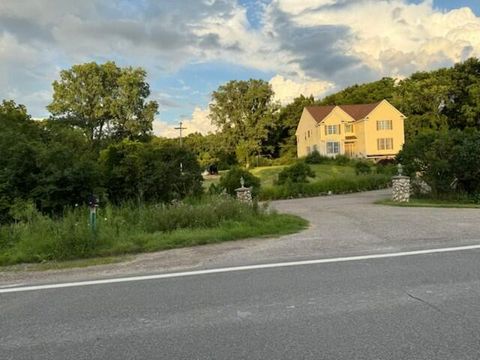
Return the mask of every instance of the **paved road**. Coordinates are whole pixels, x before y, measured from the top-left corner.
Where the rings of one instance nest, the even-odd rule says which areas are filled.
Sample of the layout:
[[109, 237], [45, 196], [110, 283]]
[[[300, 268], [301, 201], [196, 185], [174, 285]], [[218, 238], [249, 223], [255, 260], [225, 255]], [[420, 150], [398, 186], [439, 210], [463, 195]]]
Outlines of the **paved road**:
[[252, 239], [139, 255], [126, 263], [99, 266], [86, 269], [73, 269], [40, 273], [22, 272], [0, 272], [0, 286], [16, 283], [38, 283], [64, 281], [121, 276], [128, 274], [138, 274], [153, 273], [260, 263], [390, 252], [474, 244], [480, 243], [480, 209], [456, 209], [406, 208], [375, 205], [373, 201], [391, 196], [389, 189], [362, 193], [334, 196], [287, 200], [272, 202], [272, 206], [281, 212], [289, 212], [307, 218], [311, 225], [309, 229], [300, 233], [273, 239]]
[[295, 359], [455, 359], [480, 359], [480, 249], [435, 254], [253, 270], [167, 279], [0, 294], [0, 359]]

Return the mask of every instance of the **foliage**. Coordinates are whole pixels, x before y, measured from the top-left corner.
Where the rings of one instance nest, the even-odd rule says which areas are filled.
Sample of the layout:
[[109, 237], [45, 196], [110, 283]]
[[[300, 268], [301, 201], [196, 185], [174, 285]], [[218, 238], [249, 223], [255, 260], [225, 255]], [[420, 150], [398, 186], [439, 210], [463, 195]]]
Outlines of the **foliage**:
[[397, 158], [400, 163], [404, 166], [406, 173], [412, 176], [418, 175], [431, 187], [433, 196], [440, 196], [447, 193], [456, 192], [464, 192], [468, 194], [475, 194], [480, 192], [480, 131], [476, 130], [462, 131], [456, 130], [439, 132], [424, 132], [418, 135], [404, 146]]
[[308, 183], [308, 177], [313, 178], [316, 176], [310, 166], [304, 162], [300, 161], [290, 166], [285, 168], [278, 174], [278, 178], [277, 183], [278, 185], [282, 185], [288, 182], [295, 183]]
[[322, 101], [318, 102], [319, 105], [341, 105], [350, 104], [373, 103], [386, 99], [390, 101], [394, 97], [395, 91], [395, 79], [386, 77], [378, 81], [359, 85], [357, 84], [349, 87], [339, 92], [330, 95], [324, 98]]
[[63, 260], [101, 256], [119, 255], [143, 251], [151, 251], [231, 240], [247, 237], [291, 233], [306, 227], [306, 221], [297, 217], [272, 213], [266, 210], [244, 205], [232, 199], [223, 197], [209, 197], [201, 200], [170, 205], [140, 205], [129, 203], [118, 206], [99, 207], [97, 228], [96, 232], [92, 232], [87, 221], [88, 209], [83, 207], [67, 210], [61, 219], [53, 219], [37, 212], [32, 216], [12, 224], [0, 226], [0, 265], [6, 265], [25, 262], [39, 262], [53, 260]]
[[213, 134], [203, 135], [199, 133], [193, 133], [184, 138], [184, 145], [194, 152], [202, 169], [205, 169], [212, 164], [217, 165], [218, 169], [223, 170], [227, 169], [236, 164], [236, 157], [234, 152], [229, 150], [222, 138], [221, 134]]
[[276, 146], [275, 150], [273, 155], [286, 157], [295, 158], [297, 154], [296, 139], [295, 132], [304, 108], [308, 106], [314, 105], [315, 101], [313, 96], [306, 97], [303, 95], [298, 96], [291, 103], [281, 108], [278, 115], [278, 127], [274, 133], [272, 141]]
[[79, 65], [74, 65], [70, 70], [62, 70], [60, 74], [60, 80], [53, 83], [53, 100], [47, 108], [53, 114], [54, 118], [81, 128], [91, 143], [97, 143], [105, 138], [122, 139], [145, 139], [151, 132], [153, 119], [159, 105], [154, 101], [145, 101], [150, 94], [149, 84], [145, 81], [146, 73], [143, 69], [130, 67], [120, 68], [113, 61], [100, 64], [93, 62]]
[[305, 157], [305, 162], [309, 164], [320, 164], [330, 162], [330, 158], [326, 156], [320, 155], [320, 153], [316, 150], [312, 152]]
[[231, 81], [219, 87], [218, 90], [212, 93], [212, 102], [210, 106], [210, 116], [213, 124], [219, 127], [222, 135], [223, 141], [229, 148], [235, 152], [239, 163], [249, 165], [250, 159], [253, 155], [265, 153], [266, 148], [262, 147], [267, 139], [270, 131], [275, 128], [274, 113], [276, 109], [276, 105], [273, 101], [273, 92], [268, 82], [261, 80], [251, 79], [247, 81]]
[[333, 163], [337, 164], [338, 165], [344, 166], [348, 165], [353, 161], [348, 156], [342, 155], [338, 155], [333, 158]]
[[79, 131], [62, 125], [49, 122], [36, 122], [30, 119], [25, 108], [12, 102], [4, 102], [0, 109], [0, 170], [0, 223], [12, 220], [9, 208], [17, 201], [33, 201], [38, 208], [47, 213], [60, 214], [65, 206], [84, 202], [89, 194], [100, 184], [100, 178], [94, 155], [90, 152], [85, 138]]
[[369, 162], [365, 161], [357, 161], [355, 164], [355, 172], [357, 175], [361, 175], [370, 174], [371, 172], [371, 167]]
[[226, 173], [220, 177], [219, 187], [224, 188], [229, 195], [235, 196], [236, 194], [235, 189], [239, 188], [241, 184], [241, 178], [243, 178], [245, 187], [252, 187], [252, 195], [255, 196], [257, 195], [260, 189], [260, 179], [247, 170], [239, 167], [234, 167]]
[[197, 195], [201, 193], [201, 169], [194, 155], [190, 150], [171, 143], [143, 143], [136, 141], [125, 140], [117, 144], [112, 144], [100, 154], [100, 162], [104, 175], [106, 192], [109, 200], [117, 204], [127, 200], [132, 200], [152, 202], [157, 201], [164, 202], [182, 198], [188, 195]]

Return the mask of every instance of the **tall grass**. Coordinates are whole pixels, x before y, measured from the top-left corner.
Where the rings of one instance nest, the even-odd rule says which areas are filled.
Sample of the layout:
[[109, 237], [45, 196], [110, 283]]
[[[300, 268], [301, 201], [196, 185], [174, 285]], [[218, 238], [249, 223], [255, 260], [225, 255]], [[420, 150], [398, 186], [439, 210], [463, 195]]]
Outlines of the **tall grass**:
[[16, 223], [0, 227], [0, 265], [7, 265], [25, 262], [37, 262], [53, 260], [67, 260], [100, 256], [106, 256], [174, 248], [249, 237], [289, 233], [298, 231], [306, 226], [305, 220], [293, 216], [277, 214], [266, 209], [242, 204], [233, 199], [219, 196], [172, 205], [144, 205], [126, 204], [117, 207], [107, 206], [98, 210], [96, 231], [92, 231], [88, 222], [88, 208], [78, 208], [66, 210], [62, 218], [54, 219], [38, 213]]

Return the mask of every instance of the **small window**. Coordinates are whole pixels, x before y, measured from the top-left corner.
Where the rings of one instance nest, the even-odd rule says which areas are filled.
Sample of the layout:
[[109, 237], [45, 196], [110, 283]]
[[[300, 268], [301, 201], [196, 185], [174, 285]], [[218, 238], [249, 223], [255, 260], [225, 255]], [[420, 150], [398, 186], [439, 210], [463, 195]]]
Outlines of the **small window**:
[[326, 143], [327, 147], [327, 154], [338, 154], [340, 151], [340, 147], [339, 142], [328, 142]]
[[306, 151], [307, 149], [307, 154], [310, 154], [310, 146], [307, 146]]
[[392, 130], [393, 126], [392, 124], [392, 120], [380, 120], [378, 121], [377, 122], [377, 130]]
[[313, 152], [318, 152], [318, 150], [317, 145], [313, 145]]
[[345, 131], [346, 133], [350, 133], [353, 132], [353, 125], [351, 124], [345, 124]]

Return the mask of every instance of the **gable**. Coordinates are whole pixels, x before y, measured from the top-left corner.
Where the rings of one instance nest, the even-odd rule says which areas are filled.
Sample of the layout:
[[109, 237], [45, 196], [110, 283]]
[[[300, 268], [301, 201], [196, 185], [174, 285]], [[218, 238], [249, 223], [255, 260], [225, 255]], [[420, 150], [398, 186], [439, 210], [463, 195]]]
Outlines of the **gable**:
[[299, 122], [295, 133], [298, 136], [299, 132], [303, 131], [307, 129], [315, 128], [317, 126], [317, 122], [306, 108], [304, 108]]

